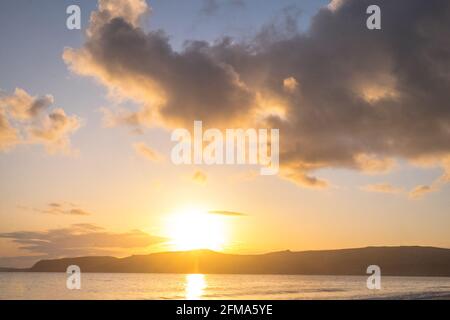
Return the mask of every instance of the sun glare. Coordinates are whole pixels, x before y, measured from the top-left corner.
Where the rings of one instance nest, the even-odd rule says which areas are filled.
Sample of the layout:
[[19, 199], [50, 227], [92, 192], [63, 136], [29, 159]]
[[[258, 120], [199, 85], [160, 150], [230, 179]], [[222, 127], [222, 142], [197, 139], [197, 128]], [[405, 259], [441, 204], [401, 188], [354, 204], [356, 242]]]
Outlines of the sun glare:
[[205, 279], [205, 276], [202, 274], [190, 274], [186, 276], [186, 299], [191, 300], [196, 300], [201, 298], [207, 286]]
[[199, 249], [222, 250], [226, 241], [226, 225], [222, 216], [210, 214], [201, 210], [188, 210], [181, 213], [175, 214], [168, 219], [166, 228], [166, 232], [170, 240], [173, 250], [194, 250]]

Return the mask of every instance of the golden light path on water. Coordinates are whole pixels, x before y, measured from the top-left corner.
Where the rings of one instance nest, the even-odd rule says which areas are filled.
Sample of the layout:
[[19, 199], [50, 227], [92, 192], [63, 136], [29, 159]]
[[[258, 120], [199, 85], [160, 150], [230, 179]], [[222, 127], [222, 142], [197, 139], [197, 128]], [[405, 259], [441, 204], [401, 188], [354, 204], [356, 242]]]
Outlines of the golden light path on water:
[[191, 300], [196, 300], [201, 298], [204, 293], [205, 288], [206, 289], [207, 285], [204, 274], [188, 274], [190, 275], [186, 275], [186, 299]]

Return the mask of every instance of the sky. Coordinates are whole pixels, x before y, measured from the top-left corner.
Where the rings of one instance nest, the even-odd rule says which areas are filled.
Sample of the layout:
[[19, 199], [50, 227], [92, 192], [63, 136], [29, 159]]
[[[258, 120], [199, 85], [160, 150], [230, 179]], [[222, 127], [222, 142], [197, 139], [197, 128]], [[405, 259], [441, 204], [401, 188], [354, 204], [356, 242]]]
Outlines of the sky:
[[[367, 1], [328, 1], [186, 0], [117, 0], [83, 1], [19, 0], [0, 3], [0, 253], [0, 266], [28, 266], [40, 258], [104, 254], [119, 256], [185, 248], [173, 246], [175, 230], [184, 236], [176, 241], [188, 241], [198, 226], [186, 225], [187, 232], [172, 226], [177, 213], [202, 212], [212, 220], [204, 229], [218, 224], [225, 237], [218, 250], [235, 253], [258, 253], [282, 250], [304, 250], [393, 245], [423, 245], [450, 247], [450, 187], [450, 109], [448, 105], [450, 77], [449, 17], [450, 4], [431, 0], [426, 8], [421, 1], [373, 1], [382, 7], [382, 30], [370, 31], [365, 27]], [[257, 165], [174, 165], [171, 161], [171, 131], [180, 127], [191, 130], [195, 119], [212, 128], [280, 128], [280, 173], [275, 176], [261, 176]], [[66, 29], [66, 8], [73, 3], [81, 7], [81, 30]]]

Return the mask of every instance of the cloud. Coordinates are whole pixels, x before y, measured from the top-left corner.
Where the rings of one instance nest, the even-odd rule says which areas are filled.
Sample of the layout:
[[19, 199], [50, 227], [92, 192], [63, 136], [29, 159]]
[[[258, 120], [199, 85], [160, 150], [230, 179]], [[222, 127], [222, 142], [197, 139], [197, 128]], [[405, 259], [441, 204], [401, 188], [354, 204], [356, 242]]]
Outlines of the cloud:
[[434, 191], [436, 190], [432, 187], [434, 186], [422, 185], [418, 185], [420, 186], [416, 186], [409, 194], [410, 198], [417, 199], [422, 197], [426, 194]]
[[46, 208], [42, 209], [39, 209], [35, 208], [34, 211], [41, 213], [57, 215], [66, 215], [81, 216], [85, 216], [92, 215], [92, 213], [80, 208], [78, 205], [69, 203], [49, 203]]
[[392, 186], [391, 184], [385, 183], [381, 183], [377, 184], [373, 184], [365, 186], [362, 189], [369, 192], [387, 193], [390, 194], [398, 194], [403, 192], [403, 189], [396, 187]]
[[138, 230], [122, 233], [118, 233], [108, 232], [99, 226], [88, 224], [75, 224], [67, 228], [53, 229], [45, 231], [21, 231], [5, 233], [0, 233], [0, 238], [10, 239], [15, 243], [19, 245], [21, 249], [33, 254], [37, 254], [44, 255], [48, 257], [62, 257], [86, 255], [95, 255], [120, 251], [126, 249], [143, 249], [166, 241], [166, 239], [150, 235], [144, 232]]
[[283, 80], [283, 86], [286, 91], [290, 93], [291, 93], [295, 92], [299, 85], [297, 81], [294, 77], [289, 77]]
[[246, 214], [237, 212], [228, 211], [216, 210], [211, 210], [213, 211], [208, 211], [209, 214], [223, 215], [226, 216], [235, 217], [242, 216], [246, 216]]
[[347, 0], [330, 0], [332, 1], [328, 4], [328, 8], [332, 11], [335, 11], [339, 9], [339, 7]]
[[18, 144], [19, 140], [18, 132], [16, 128], [12, 127], [9, 120], [8, 119], [5, 111], [0, 105], [0, 151], [8, 150], [17, 144]]
[[370, 192], [376, 192], [398, 194], [404, 194], [408, 196], [412, 199], [419, 199], [430, 193], [437, 192], [441, 190], [446, 184], [450, 182], [450, 157], [445, 157], [440, 159], [430, 158], [425, 158], [419, 159], [414, 161], [414, 164], [427, 167], [436, 165], [434, 163], [440, 163], [443, 168], [443, 173], [428, 185], [426, 184], [418, 185], [413, 188], [409, 192], [402, 188], [396, 187], [391, 185], [387, 183], [383, 183], [368, 185], [361, 188], [364, 190]]
[[[206, 125], [219, 128], [250, 127], [266, 127], [279, 128], [282, 136], [280, 148], [281, 175], [302, 186], [323, 188], [331, 183], [315, 176], [314, 172], [324, 168], [347, 168], [370, 173], [386, 172], [394, 166], [397, 158], [411, 162], [428, 155], [436, 159], [435, 165], [443, 166], [443, 161], [450, 153], [450, 90], [450, 47], [447, 40], [450, 36], [450, 2], [437, 0], [417, 0], [379, 1], [360, 0], [334, 1], [332, 6], [322, 8], [313, 18], [310, 28], [303, 34], [296, 29], [297, 11], [286, 10], [284, 23], [269, 23], [252, 40], [238, 42], [226, 37], [211, 43], [200, 41], [188, 41], [183, 50], [175, 51], [170, 45], [168, 36], [161, 30], [144, 31], [139, 21], [149, 10], [144, 1], [115, 1], [115, 6], [108, 6], [106, 0], [99, 0], [99, 10], [92, 15], [86, 41], [80, 49], [66, 48], [63, 59], [74, 73], [95, 78], [111, 91], [139, 104], [139, 111], [127, 110], [118, 114], [116, 123], [139, 127], [147, 127], [157, 124], [172, 128], [180, 126], [190, 128], [194, 120], [202, 120]], [[383, 11], [382, 30], [374, 32], [365, 28], [366, 7], [378, 3]], [[284, 80], [293, 78], [299, 85], [292, 91], [294, 82]]]
[[26, 92], [22, 89], [16, 88], [13, 95], [5, 96], [0, 100], [0, 105], [5, 108], [8, 108], [9, 112], [14, 119], [23, 120], [28, 120], [33, 118], [37, 116], [49, 107], [54, 103], [54, 99], [52, 95], [47, 95], [40, 97], [32, 97]]
[[358, 154], [354, 156], [355, 165], [358, 169], [366, 173], [382, 173], [390, 171], [395, 165], [395, 161], [391, 158], [383, 158], [376, 155], [370, 154]]
[[55, 108], [50, 111], [46, 111], [54, 102], [53, 96], [49, 95], [38, 97], [30, 96], [24, 89], [17, 88], [12, 95], [0, 94], [0, 151], [5, 151], [14, 147], [19, 144], [39, 144], [45, 146], [47, 152], [52, 153], [60, 152], [67, 153], [73, 152], [70, 143], [69, 136], [79, 129], [82, 121], [76, 116], [68, 116], [62, 108]]
[[136, 153], [141, 156], [151, 161], [156, 162], [162, 159], [161, 155], [154, 150], [149, 147], [143, 142], [137, 142], [133, 144], [133, 147]]
[[196, 171], [195, 171], [192, 177], [192, 180], [200, 184], [205, 184], [207, 181], [207, 177], [206, 173], [203, 172], [199, 170], [198, 170]]
[[450, 182], [450, 157], [445, 157], [437, 159], [433, 158], [425, 157], [427, 158], [416, 159], [414, 162], [416, 165], [428, 167], [433, 166], [437, 163], [439, 163], [443, 169], [443, 173], [428, 185], [426, 184], [418, 185], [413, 188], [409, 192], [401, 188], [395, 187], [389, 184], [384, 183], [369, 185], [362, 187], [363, 190], [371, 192], [379, 192], [397, 194], [404, 194], [408, 196], [412, 199], [419, 199], [430, 193], [437, 192], [441, 190], [444, 186]]
[[427, 167], [436, 165], [434, 164], [439, 162], [443, 169], [442, 175], [437, 178], [429, 185], [419, 185], [413, 188], [409, 193], [410, 198], [415, 199], [419, 199], [428, 194], [433, 192], [437, 192], [443, 188], [447, 184], [450, 182], [450, 156], [449, 156], [438, 159], [431, 157], [427, 157], [416, 160], [415, 164]]
[[[115, 16], [107, 10], [93, 15], [90, 28], [92, 31], [85, 46], [79, 50], [66, 49], [63, 58], [74, 72], [84, 75], [92, 75], [111, 89], [142, 104], [141, 110], [135, 112], [121, 113], [117, 122], [133, 125], [150, 125], [159, 119], [166, 123], [189, 123], [192, 118], [209, 119], [215, 123], [223, 123], [229, 118], [240, 117], [253, 102], [253, 95], [240, 80], [239, 77], [230, 65], [219, 63], [211, 56], [208, 44], [203, 42], [190, 42], [183, 53], [177, 53], [170, 47], [168, 37], [161, 31], [153, 31], [146, 34], [142, 29], [134, 27], [127, 17], [113, 19], [107, 22], [98, 23], [97, 15], [106, 16]], [[209, 112], [212, 106], [221, 112]]]
[[239, 8], [241, 9], [245, 7], [245, 3], [244, 0], [202, 0], [201, 14], [202, 13], [206, 15], [213, 15], [217, 13], [221, 7], [229, 5], [229, 6]]
[[210, 15], [217, 12], [219, 8], [219, 4], [218, 4], [217, 0], [202, 0], [203, 4], [201, 10], [201, 12], [205, 14]]
[[283, 165], [282, 169], [282, 173], [285, 179], [289, 180], [300, 186], [305, 186], [310, 188], [321, 189], [329, 187], [329, 182], [326, 180], [318, 178], [314, 176], [308, 175], [303, 168], [299, 168], [295, 163], [291, 165]]
[[433, 181], [430, 185], [419, 185], [413, 188], [409, 193], [410, 198], [415, 199], [419, 199], [426, 195], [427, 194], [434, 192], [438, 192], [442, 187], [448, 183], [449, 183], [448, 175], [449, 173], [448, 169], [447, 169], [442, 176]]

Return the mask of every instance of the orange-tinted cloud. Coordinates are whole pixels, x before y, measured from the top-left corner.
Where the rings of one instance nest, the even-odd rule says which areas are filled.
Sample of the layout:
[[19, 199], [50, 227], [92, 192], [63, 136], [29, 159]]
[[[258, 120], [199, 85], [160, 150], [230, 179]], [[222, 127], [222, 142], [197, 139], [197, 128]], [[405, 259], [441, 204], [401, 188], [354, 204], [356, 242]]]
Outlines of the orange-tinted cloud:
[[207, 181], [207, 174], [202, 171], [199, 170], [195, 171], [192, 177], [192, 181], [197, 182], [195, 183], [205, 184]]
[[54, 153], [58, 152], [69, 153], [73, 151], [70, 145], [70, 135], [77, 131], [81, 124], [81, 120], [76, 116], [68, 116], [63, 109], [58, 108], [48, 111], [48, 109], [54, 102], [52, 95], [47, 95], [40, 97], [30, 96], [27, 92], [22, 89], [17, 88], [13, 95], [0, 95], [0, 151], [4, 151], [12, 148], [19, 144], [39, 144], [44, 146], [49, 153]]
[[160, 154], [151, 148], [147, 146], [144, 142], [137, 142], [133, 144], [133, 147], [136, 153], [141, 156], [151, 161], [156, 162], [160, 160], [162, 158]]
[[416, 186], [409, 194], [410, 197], [414, 199], [417, 199], [422, 197], [428, 193], [432, 192], [436, 189], [433, 188], [433, 186], [425, 185], [418, 185], [420, 186]]
[[369, 192], [387, 193], [390, 194], [398, 194], [403, 192], [403, 189], [394, 186], [388, 183], [381, 183], [377, 184], [373, 184], [365, 186], [362, 189]]
[[[140, 21], [149, 9], [143, 0], [115, 0], [111, 6], [108, 1], [100, 0], [99, 10], [93, 14], [85, 44], [80, 49], [66, 49], [63, 57], [70, 69], [77, 74], [94, 77], [110, 90], [133, 100], [141, 105], [139, 112], [127, 110], [116, 115], [115, 123], [141, 127], [159, 124], [170, 127], [181, 125], [191, 127], [193, 120], [201, 120], [210, 127], [235, 127], [242, 126], [279, 128], [281, 133], [281, 175], [303, 186], [326, 187], [329, 183], [314, 176], [314, 171], [323, 168], [347, 168], [371, 173], [384, 172], [392, 168], [397, 158], [413, 161], [418, 158], [432, 155], [440, 160], [450, 154], [450, 90], [450, 50], [446, 39], [450, 37], [450, 3], [446, 1], [399, 0], [382, 3], [385, 12], [402, 12], [402, 16], [384, 15], [382, 32], [372, 32], [363, 27], [362, 18], [370, 1], [362, 0], [333, 1], [333, 5], [322, 9], [315, 16], [307, 33], [301, 33], [295, 29], [296, 10], [286, 12], [286, 22], [268, 24], [250, 41], [238, 42], [226, 37], [212, 43], [190, 40], [180, 52], [173, 49], [166, 34], [159, 30], [144, 31]], [[273, 111], [283, 109], [283, 117]]]
[[446, 184], [450, 183], [450, 156], [442, 157], [426, 157], [416, 160], [414, 164], [429, 167], [433, 167], [439, 164], [443, 169], [443, 173], [437, 178], [428, 185], [419, 185], [413, 188], [409, 193], [410, 198], [415, 199], [419, 199], [428, 194], [433, 192], [437, 192], [443, 188]]

